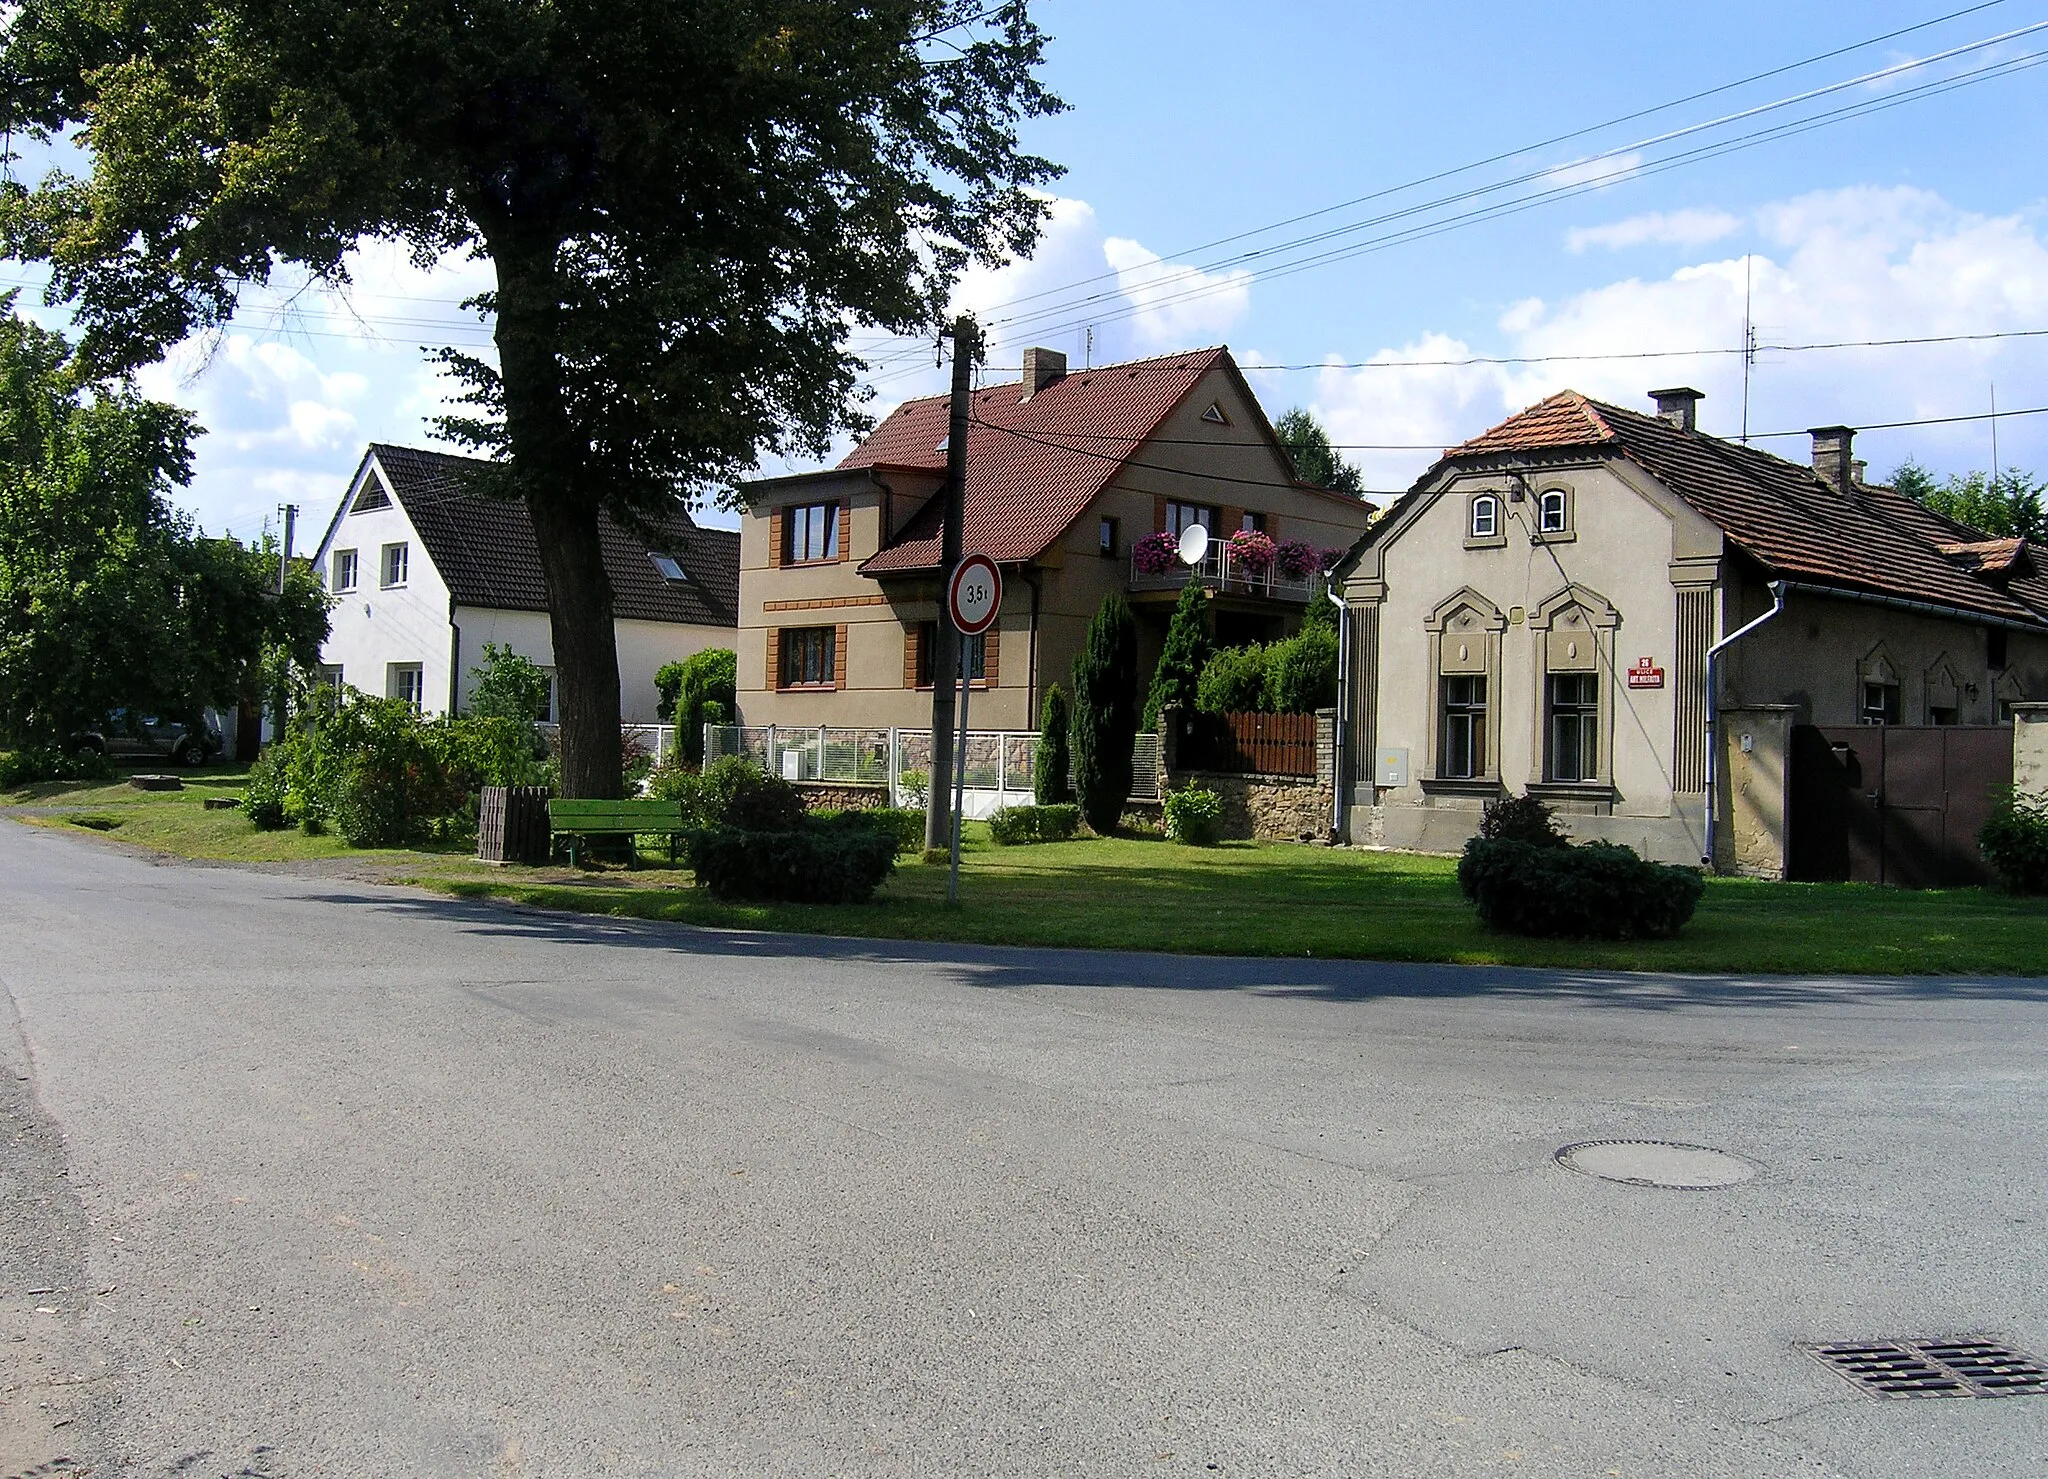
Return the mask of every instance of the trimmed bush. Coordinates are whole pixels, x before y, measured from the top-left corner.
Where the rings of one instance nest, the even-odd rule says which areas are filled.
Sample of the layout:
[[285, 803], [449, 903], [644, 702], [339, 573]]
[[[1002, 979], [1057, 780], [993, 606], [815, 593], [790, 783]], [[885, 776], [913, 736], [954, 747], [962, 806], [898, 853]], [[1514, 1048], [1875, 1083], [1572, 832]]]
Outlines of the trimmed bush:
[[657, 719], [677, 725], [679, 747], [685, 760], [698, 765], [703, 759], [703, 726], [727, 722], [736, 709], [736, 653], [730, 649], [706, 649], [680, 662], [665, 664], [654, 677], [658, 693]]
[[1185, 711], [1196, 708], [1200, 677], [1214, 647], [1209, 631], [1208, 594], [1199, 581], [1190, 580], [1183, 590], [1170, 621], [1161, 655], [1154, 670], [1141, 721], [1141, 730], [1156, 730], [1161, 710], [1175, 706]]
[[813, 821], [794, 830], [758, 832], [719, 825], [695, 830], [688, 837], [689, 860], [698, 884], [720, 899], [829, 904], [865, 903], [895, 869], [896, 837], [881, 829], [843, 816], [829, 821]]
[[54, 749], [29, 748], [15, 751], [0, 751], [0, 789], [12, 789], [48, 781], [104, 781], [113, 778], [113, 768], [103, 755], [89, 748], [68, 754]]
[[1170, 839], [1191, 845], [1202, 846], [1214, 845], [1220, 835], [1223, 807], [1222, 797], [1206, 787], [1190, 786], [1168, 794], [1163, 803], [1166, 834]]
[[2048, 894], [2048, 797], [2008, 789], [2003, 792], [1993, 814], [1979, 833], [1980, 852], [2008, 891], [2018, 894]]
[[1033, 759], [1034, 800], [1041, 805], [1061, 804], [1072, 800], [1072, 790], [1068, 776], [1070, 760], [1069, 731], [1071, 720], [1068, 702], [1064, 692], [1056, 682], [1048, 688], [1042, 707], [1040, 732]]
[[1487, 804], [1484, 808], [1478, 835], [1482, 840], [1509, 840], [1540, 847], [1562, 847], [1570, 845], [1569, 838], [1556, 826], [1554, 810], [1537, 796], [1526, 794]]
[[1705, 888], [1698, 871], [1649, 863], [1625, 846], [1598, 841], [1576, 846], [1544, 846], [1514, 840], [1474, 837], [1467, 842], [1457, 872], [1464, 895], [1476, 904], [1481, 921], [1492, 928], [1528, 936], [1619, 939], [1664, 937], [1675, 934], [1691, 917]]
[[923, 812], [908, 808], [878, 807], [815, 813], [811, 814], [814, 821], [838, 824], [865, 826], [894, 838], [896, 853], [902, 853], [923, 848], [926, 818]]
[[1264, 710], [1267, 679], [1268, 648], [1254, 644], [1240, 647], [1220, 649], [1213, 653], [1204, 667], [1197, 688], [1197, 707], [1201, 712], [1216, 714], [1254, 712]]
[[1005, 807], [994, 812], [989, 819], [990, 839], [999, 846], [1066, 841], [1072, 839], [1078, 830], [1081, 818], [1080, 807], [1070, 804]]
[[1312, 713], [1335, 704], [1337, 698], [1339, 654], [1338, 636], [1333, 626], [1309, 625], [1294, 637], [1273, 645], [1267, 650], [1264, 707], [1277, 714]]

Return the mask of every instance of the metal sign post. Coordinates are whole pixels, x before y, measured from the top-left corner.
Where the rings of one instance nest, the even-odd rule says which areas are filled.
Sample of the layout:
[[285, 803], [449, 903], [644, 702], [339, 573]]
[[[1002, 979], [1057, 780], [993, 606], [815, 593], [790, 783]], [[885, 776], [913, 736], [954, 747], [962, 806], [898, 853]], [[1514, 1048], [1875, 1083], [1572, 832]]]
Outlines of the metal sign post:
[[980, 636], [993, 626], [1001, 609], [1004, 583], [999, 567], [985, 555], [969, 554], [958, 563], [948, 584], [947, 609], [953, 624], [960, 634], [958, 671], [959, 693], [959, 736], [953, 759], [954, 793], [952, 815], [948, 904], [957, 904], [968, 729], [968, 697], [971, 689], [967, 639]]

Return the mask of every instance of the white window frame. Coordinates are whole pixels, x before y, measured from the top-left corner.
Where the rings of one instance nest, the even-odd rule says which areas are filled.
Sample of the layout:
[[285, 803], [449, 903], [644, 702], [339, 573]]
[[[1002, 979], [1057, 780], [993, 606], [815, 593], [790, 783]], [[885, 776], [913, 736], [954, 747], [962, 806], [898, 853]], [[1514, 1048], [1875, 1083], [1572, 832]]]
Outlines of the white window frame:
[[[1568, 494], [1563, 489], [1548, 489], [1538, 495], [1538, 529], [1540, 534], [1562, 534], [1570, 531], [1570, 511]], [[1553, 508], [1555, 512], [1555, 519], [1553, 523]]]
[[409, 542], [401, 541], [383, 545], [380, 556], [380, 589], [400, 589], [407, 585], [409, 574]]
[[409, 703], [416, 713], [424, 711], [424, 667], [421, 662], [387, 664], [386, 692], [388, 697]]
[[[357, 590], [360, 577], [360, 565], [359, 550], [355, 548], [334, 550], [332, 558], [332, 572], [333, 588], [336, 593], [349, 593]], [[347, 578], [343, 578], [344, 560], [346, 564]]]
[[[1499, 537], [1500, 501], [1497, 495], [1490, 493], [1483, 493], [1474, 497], [1470, 505], [1468, 528], [1469, 537], [1476, 539], [1490, 539]], [[1482, 528], [1482, 514], [1485, 519]]]

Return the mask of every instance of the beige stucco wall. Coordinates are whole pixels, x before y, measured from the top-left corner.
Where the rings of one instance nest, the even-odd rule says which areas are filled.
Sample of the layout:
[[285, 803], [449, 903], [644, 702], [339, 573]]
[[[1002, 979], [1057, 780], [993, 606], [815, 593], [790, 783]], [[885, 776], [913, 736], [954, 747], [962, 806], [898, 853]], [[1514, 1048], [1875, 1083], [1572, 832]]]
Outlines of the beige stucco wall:
[[1721, 710], [1715, 851], [1718, 871], [1779, 880], [1786, 876], [1790, 783], [1791, 730], [1800, 717], [1792, 706], [1725, 707]]
[[2018, 705], [2015, 710], [2014, 785], [2016, 790], [2039, 796], [2048, 795], [2048, 703]]

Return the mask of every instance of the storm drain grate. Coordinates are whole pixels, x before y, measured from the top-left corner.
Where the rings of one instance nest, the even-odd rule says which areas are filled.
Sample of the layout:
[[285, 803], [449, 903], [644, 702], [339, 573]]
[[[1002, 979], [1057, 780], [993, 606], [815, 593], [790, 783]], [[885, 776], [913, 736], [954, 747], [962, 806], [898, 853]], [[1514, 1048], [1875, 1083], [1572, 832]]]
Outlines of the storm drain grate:
[[1870, 1395], [1887, 1398], [1954, 1397], [1992, 1397], [2022, 1395], [2048, 1395], [2048, 1366], [2002, 1343], [1985, 1339], [1960, 1338], [1943, 1340], [1850, 1343], [1801, 1343], [1798, 1347]]

